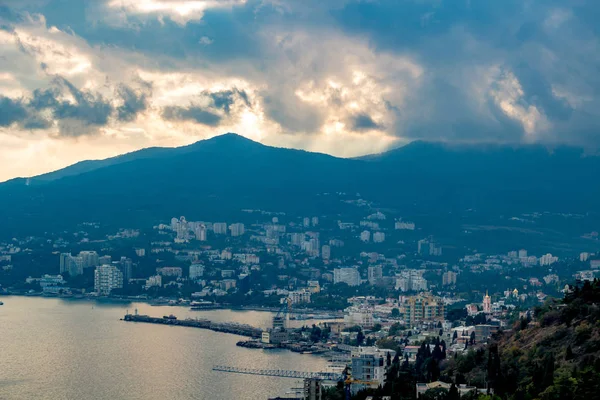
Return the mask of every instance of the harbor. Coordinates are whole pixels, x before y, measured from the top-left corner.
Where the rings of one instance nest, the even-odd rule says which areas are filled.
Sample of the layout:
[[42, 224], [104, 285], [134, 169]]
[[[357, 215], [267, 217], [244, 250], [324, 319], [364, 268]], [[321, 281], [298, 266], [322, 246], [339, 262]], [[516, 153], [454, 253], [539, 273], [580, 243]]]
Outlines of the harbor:
[[260, 338], [262, 334], [262, 330], [258, 328], [249, 325], [232, 322], [214, 322], [207, 319], [197, 319], [189, 318], [181, 320], [173, 315], [158, 317], [152, 317], [147, 315], [127, 314], [122, 319], [122, 321], [177, 326], [189, 327], [209, 330], [217, 332], [234, 334], [254, 338]]

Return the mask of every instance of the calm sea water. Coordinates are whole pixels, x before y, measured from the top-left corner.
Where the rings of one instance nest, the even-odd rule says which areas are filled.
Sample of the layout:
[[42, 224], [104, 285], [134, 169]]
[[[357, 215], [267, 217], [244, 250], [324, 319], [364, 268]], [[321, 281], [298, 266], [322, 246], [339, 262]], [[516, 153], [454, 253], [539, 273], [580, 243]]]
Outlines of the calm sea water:
[[154, 307], [144, 303], [125, 304], [103, 304], [47, 298], [21, 297], [0, 297], [5, 304], [0, 307], [0, 399], [212, 399], [266, 399], [270, 397], [283, 396], [293, 387], [301, 387], [301, 382], [292, 379], [222, 373], [211, 370], [215, 364], [253, 368], [284, 369], [311, 371], [327, 370], [327, 360], [316, 356], [302, 355], [283, 350], [269, 351], [239, 348], [234, 345], [242, 337], [192, 328], [131, 323], [118, 320], [128, 311], [132, 312], [136, 307], [140, 314], [159, 316], [172, 313], [181, 318], [189, 316], [224, 321], [234, 321], [267, 328], [272, 317], [271, 313], [248, 311], [193, 311], [180, 307]]

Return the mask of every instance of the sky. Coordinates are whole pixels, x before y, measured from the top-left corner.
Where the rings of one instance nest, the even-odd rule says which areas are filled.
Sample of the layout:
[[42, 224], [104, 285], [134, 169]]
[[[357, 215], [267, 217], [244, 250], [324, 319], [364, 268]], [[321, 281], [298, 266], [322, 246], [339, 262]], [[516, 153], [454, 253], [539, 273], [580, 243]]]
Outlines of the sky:
[[306, 149], [346, 157], [379, 152], [413, 141], [477, 142], [567, 144], [597, 150], [600, 144], [600, 26], [594, 17], [600, 14], [600, 2], [594, 0], [181, 0], [0, 0], [0, 180], [52, 171], [85, 159], [100, 159], [151, 146], [181, 146], [231, 131], [269, 145]]

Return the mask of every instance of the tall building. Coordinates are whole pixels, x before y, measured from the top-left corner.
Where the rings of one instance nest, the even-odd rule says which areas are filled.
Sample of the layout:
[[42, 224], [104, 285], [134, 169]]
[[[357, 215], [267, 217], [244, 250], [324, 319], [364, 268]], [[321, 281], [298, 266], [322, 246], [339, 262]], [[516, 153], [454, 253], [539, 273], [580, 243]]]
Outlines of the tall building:
[[99, 257], [99, 265], [104, 265], [111, 264], [112, 260], [112, 258], [110, 255], [107, 255]]
[[385, 233], [381, 232], [375, 232], [373, 235], [373, 241], [376, 243], [381, 243], [385, 241]]
[[213, 232], [218, 235], [222, 235], [227, 234], [227, 223], [223, 222], [215, 222], [213, 225]]
[[522, 249], [518, 251], [518, 257], [521, 258], [526, 258], [528, 257], [528, 253], [527, 250], [523, 249]]
[[304, 242], [306, 235], [303, 233], [291, 233], [290, 236], [290, 240], [292, 245], [297, 246], [302, 246], [303, 241]]
[[335, 268], [334, 271], [334, 277], [333, 284], [341, 283], [345, 283], [351, 286], [356, 286], [360, 285], [361, 280], [359, 271], [355, 268]]
[[407, 297], [401, 305], [401, 313], [403, 316], [404, 321], [412, 325], [416, 322], [425, 321], [441, 321], [445, 319], [444, 312], [445, 314], [445, 308], [443, 300], [441, 298], [433, 296], [429, 294], [422, 294], [422, 295]]
[[442, 275], [443, 285], [446, 286], [455, 285], [456, 283], [457, 275], [455, 272], [451, 271], [447, 271]]
[[121, 271], [115, 266], [111, 265], [101, 265], [96, 268], [95, 273], [94, 287], [96, 292], [101, 295], [109, 295], [112, 290], [124, 287], [123, 286], [123, 275]]
[[371, 235], [370, 231], [364, 230], [366, 231], [361, 232], [360, 236], [360, 240], [364, 242], [368, 242], [370, 241], [370, 237]]
[[428, 240], [427, 239], [423, 239], [418, 241], [418, 253], [422, 255], [428, 255], [430, 251], [430, 244]]
[[305, 227], [309, 227], [310, 225], [310, 221], [311, 221], [309, 217], [304, 217], [303, 220], [303, 226]]
[[383, 278], [382, 267], [380, 266], [369, 266], [368, 269], [368, 280], [370, 285], [377, 285], [381, 283]]
[[330, 246], [326, 245], [323, 245], [321, 249], [321, 255], [323, 260], [329, 260], [331, 256], [331, 250]]
[[189, 268], [189, 278], [192, 280], [196, 280], [204, 275], [204, 266], [200, 264], [192, 264]]
[[355, 395], [359, 391], [368, 388], [375, 388], [383, 384], [385, 377], [385, 353], [379, 352], [373, 348], [359, 348], [359, 350], [352, 353], [351, 358], [352, 375], [353, 379], [365, 383], [361, 383], [352, 385], [352, 391]]
[[76, 257], [71, 255], [71, 253], [60, 253], [60, 274], [68, 273], [72, 277], [84, 274], [83, 273], [83, 258], [78, 256]]
[[548, 266], [558, 262], [558, 257], [554, 256], [550, 253], [548, 253], [540, 257], [539, 262], [540, 266]]
[[82, 264], [84, 269], [87, 268], [95, 267], [99, 265], [99, 257], [96, 251], [81, 251], [78, 256], [82, 258]]
[[492, 311], [491, 299], [486, 290], [486, 295], [484, 296], [482, 304], [483, 310], [483, 311], [485, 314], [489, 314], [493, 312]]
[[123, 275], [123, 282], [129, 282], [129, 280], [133, 278], [133, 264], [131, 259], [126, 257], [121, 257], [120, 261], [118, 262], [117, 267], [121, 272]]
[[319, 223], [319, 218], [317, 217], [312, 217], [311, 220], [312, 226], [317, 226]]
[[411, 269], [407, 270], [401, 271], [400, 276], [396, 280], [396, 290], [399, 290], [403, 292], [412, 291], [423, 291], [427, 290], [428, 286], [427, 280], [423, 278], [423, 274], [426, 270], [418, 270]]
[[196, 240], [201, 241], [206, 241], [207, 239], [207, 230], [206, 225], [202, 224], [198, 224], [194, 229], [194, 233]]
[[230, 226], [231, 236], [235, 237], [240, 236], [241, 236], [244, 234], [245, 230], [244, 224], [240, 223], [235, 223]]

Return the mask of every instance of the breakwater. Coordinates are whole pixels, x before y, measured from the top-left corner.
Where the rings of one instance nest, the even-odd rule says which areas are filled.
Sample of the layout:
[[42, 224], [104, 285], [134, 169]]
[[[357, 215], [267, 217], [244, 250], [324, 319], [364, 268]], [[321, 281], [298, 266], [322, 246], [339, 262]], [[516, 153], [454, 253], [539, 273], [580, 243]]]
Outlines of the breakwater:
[[153, 317], [146, 315], [140, 315], [126, 314], [122, 320], [124, 321], [179, 326], [198, 328], [220, 332], [233, 334], [255, 338], [261, 337], [262, 331], [261, 329], [248, 325], [231, 322], [215, 322], [204, 319], [193, 319], [191, 318], [180, 320], [173, 316], [165, 317]]

